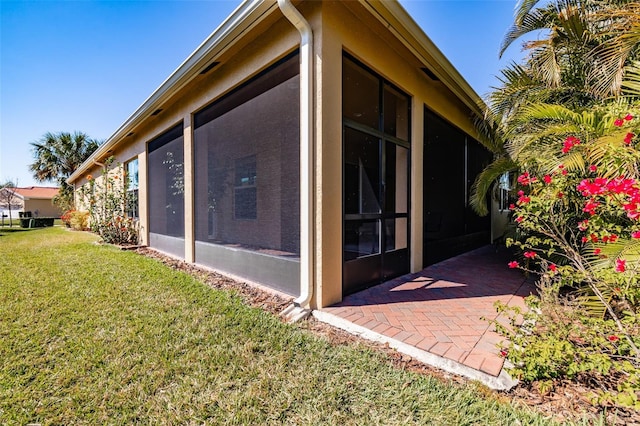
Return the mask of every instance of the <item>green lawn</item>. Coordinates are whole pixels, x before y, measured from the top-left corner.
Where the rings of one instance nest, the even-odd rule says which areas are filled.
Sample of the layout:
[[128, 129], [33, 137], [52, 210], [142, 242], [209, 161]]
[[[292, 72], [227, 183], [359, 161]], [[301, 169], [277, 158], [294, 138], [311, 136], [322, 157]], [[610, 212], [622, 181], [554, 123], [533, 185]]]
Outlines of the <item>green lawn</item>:
[[203, 424], [380, 424], [423, 424], [446, 425], [473, 424], [550, 424], [540, 416], [498, 401], [478, 386], [461, 387], [394, 367], [382, 354], [357, 345], [334, 346], [299, 326], [285, 324], [271, 314], [243, 305], [239, 298], [222, 291], [211, 289], [190, 276], [132, 252], [95, 244], [94, 236], [57, 227], [24, 231], [0, 229], [0, 424]]

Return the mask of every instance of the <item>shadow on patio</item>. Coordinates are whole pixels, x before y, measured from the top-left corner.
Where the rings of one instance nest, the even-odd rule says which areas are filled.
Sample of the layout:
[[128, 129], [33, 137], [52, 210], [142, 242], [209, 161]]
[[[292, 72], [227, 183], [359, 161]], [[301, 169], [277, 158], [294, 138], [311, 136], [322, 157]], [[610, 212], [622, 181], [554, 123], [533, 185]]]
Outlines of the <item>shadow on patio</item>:
[[509, 254], [506, 249], [486, 246], [430, 266], [420, 272], [404, 276], [346, 297], [340, 304], [325, 308], [314, 314], [319, 319], [367, 338], [385, 342], [398, 350], [428, 364], [478, 380], [495, 389], [507, 389], [515, 383], [503, 370], [504, 359], [500, 355], [500, 344], [504, 339], [495, 332], [490, 320], [499, 318], [493, 303], [497, 301], [513, 306], [524, 306], [523, 298], [536, 291], [533, 281], [524, 277], [520, 271], [508, 269]]

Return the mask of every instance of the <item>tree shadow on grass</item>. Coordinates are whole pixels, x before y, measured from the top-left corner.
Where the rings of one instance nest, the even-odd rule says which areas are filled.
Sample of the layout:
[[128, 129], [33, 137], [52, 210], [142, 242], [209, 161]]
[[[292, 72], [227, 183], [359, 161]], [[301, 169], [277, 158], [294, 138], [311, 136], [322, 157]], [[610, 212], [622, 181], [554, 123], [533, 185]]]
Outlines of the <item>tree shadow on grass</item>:
[[6, 234], [15, 233], [20, 232], [31, 231], [34, 229], [24, 228], [19, 228], [21, 227], [14, 228], [0, 227], [0, 237], [4, 236]]

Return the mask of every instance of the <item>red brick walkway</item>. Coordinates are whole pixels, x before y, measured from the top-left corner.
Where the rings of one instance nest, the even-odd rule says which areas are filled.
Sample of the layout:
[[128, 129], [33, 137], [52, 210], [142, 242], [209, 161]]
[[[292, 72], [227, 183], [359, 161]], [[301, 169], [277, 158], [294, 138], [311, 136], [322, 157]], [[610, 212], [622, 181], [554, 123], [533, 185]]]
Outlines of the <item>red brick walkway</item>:
[[325, 313], [330, 314], [392, 339], [481, 372], [496, 377], [500, 374], [505, 360], [499, 355], [499, 345], [503, 339], [489, 322], [498, 316], [494, 304], [497, 300], [510, 305], [523, 305], [523, 298], [535, 291], [535, 286], [518, 271], [509, 269], [506, 264], [510, 259], [503, 248], [497, 252], [494, 246], [487, 246], [428, 267], [420, 272], [402, 277], [346, 297], [341, 303], [321, 310]]

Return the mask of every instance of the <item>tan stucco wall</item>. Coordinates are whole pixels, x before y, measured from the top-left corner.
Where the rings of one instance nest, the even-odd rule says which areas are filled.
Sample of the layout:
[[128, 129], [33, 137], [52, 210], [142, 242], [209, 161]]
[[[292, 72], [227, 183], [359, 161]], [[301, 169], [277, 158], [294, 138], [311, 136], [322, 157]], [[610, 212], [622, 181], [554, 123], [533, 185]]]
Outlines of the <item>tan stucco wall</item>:
[[31, 211], [35, 215], [39, 217], [60, 217], [62, 213], [59, 208], [53, 205], [52, 200], [46, 199], [27, 199], [24, 203], [23, 211]]
[[[315, 285], [312, 307], [323, 307], [342, 299], [342, 54], [347, 51], [412, 97], [411, 146], [411, 232], [410, 237], [411, 271], [422, 269], [422, 181], [423, 109], [425, 105], [467, 133], [474, 134], [469, 109], [439, 82], [434, 82], [421, 71], [422, 64], [392, 33], [357, 2], [303, 2], [296, 4], [313, 27], [315, 64], [315, 227], [314, 236], [315, 252], [313, 256]], [[218, 59], [220, 64], [204, 75], [200, 75], [165, 103], [160, 113], [147, 119], [111, 153], [121, 164], [137, 156], [139, 161], [141, 239], [143, 243], [148, 243], [147, 157], [146, 146], [149, 141], [182, 121], [184, 125], [185, 183], [185, 260], [194, 260], [193, 139], [192, 115], [197, 111], [239, 85], [298, 47], [301, 39], [296, 29], [276, 11]], [[99, 174], [97, 167], [90, 173]]]
[[422, 193], [423, 165], [423, 109], [425, 105], [467, 133], [475, 133], [470, 117], [471, 111], [441, 83], [432, 81], [420, 69], [423, 65], [376, 19], [357, 2], [337, 2], [322, 2], [322, 24], [317, 19], [312, 20], [315, 32], [317, 84], [316, 117], [316, 141], [323, 141], [316, 146], [316, 270], [317, 290], [315, 294], [315, 305], [319, 307], [330, 305], [342, 300], [342, 55], [345, 50], [412, 97], [411, 146], [411, 202], [410, 267], [412, 272], [422, 269], [422, 248], [423, 198]]

